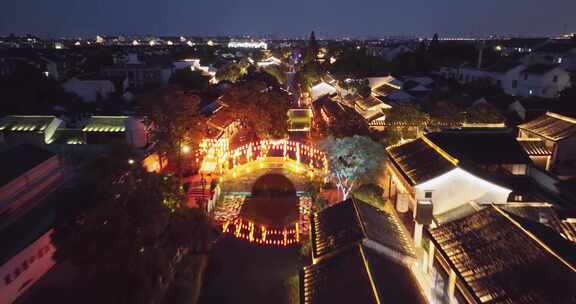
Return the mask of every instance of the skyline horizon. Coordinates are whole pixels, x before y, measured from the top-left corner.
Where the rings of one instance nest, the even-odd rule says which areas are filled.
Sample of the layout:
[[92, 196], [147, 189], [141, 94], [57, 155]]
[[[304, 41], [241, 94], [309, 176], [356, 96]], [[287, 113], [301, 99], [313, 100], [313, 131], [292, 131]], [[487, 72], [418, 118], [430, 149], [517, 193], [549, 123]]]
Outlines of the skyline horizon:
[[29, 32], [0, 32], [0, 37], [11, 37], [9, 36], [22, 37], [30, 36], [45, 39], [93, 39], [98, 36], [103, 37], [128, 37], [151, 38], [176, 38], [180, 37], [193, 38], [226, 38], [249, 39], [264, 39], [268, 40], [283, 39], [308, 39], [311, 32], [314, 32], [318, 40], [346, 39], [357, 40], [384, 39], [404, 38], [408, 39], [415, 38], [422, 38], [426, 39], [431, 38], [436, 34], [442, 39], [455, 39], [459, 38], [468, 39], [515, 39], [513, 38], [526, 39], [548, 38], [552, 39], [559, 38], [566, 35], [576, 35], [576, 31], [572, 32], [561, 32], [545, 34], [509, 33], [475, 33], [449, 34], [438, 32], [433, 32], [421, 35], [408, 33], [388, 34], [384, 34], [380, 35], [376, 34], [352, 35], [342, 34], [326, 34], [315, 30], [311, 30], [304, 34], [290, 34], [270, 33], [266, 34], [232, 33], [206, 34], [176, 33], [163, 33], [159, 34], [149, 33], [124, 33], [120, 32], [106, 33], [93, 33], [82, 35], [61, 35], [47, 36], [39, 33]]
[[245, 35], [258, 36], [305, 37], [314, 29], [318, 37], [369, 37], [402, 36], [431, 36], [435, 33], [449, 37], [477, 35], [552, 36], [568, 32], [576, 32], [576, 25], [571, 12], [576, 11], [576, 1], [566, 3], [562, 0], [549, 0], [544, 10], [540, 0], [513, 0], [509, 1], [489, 0], [468, 3], [443, 0], [432, 2], [424, 0], [407, 0], [400, 3], [374, 2], [367, 0], [358, 0], [353, 4], [323, 0], [312, 1], [296, 0], [289, 3], [280, 3], [261, 0], [242, 2], [238, 0], [196, 1], [169, 0], [164, 2], [148, 0], [126, 0], [121, 2], [110, 0], [88, 1], [62, 0], [55, 2], [39, 2], [21, 1], [4, 3], [0, 15], [0, 35], [33, 33], [40, 37], [87, 37], [96, 35], [139, 34], [162, 36], [177, 34], [197, 36], [238, 36]]

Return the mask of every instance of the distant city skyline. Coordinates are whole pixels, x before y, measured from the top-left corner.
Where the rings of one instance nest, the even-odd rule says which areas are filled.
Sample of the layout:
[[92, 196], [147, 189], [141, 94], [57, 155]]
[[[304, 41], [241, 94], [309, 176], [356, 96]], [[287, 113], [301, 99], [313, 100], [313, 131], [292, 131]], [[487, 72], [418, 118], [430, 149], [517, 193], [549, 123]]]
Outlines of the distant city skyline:
[[417, 36], [430, 36], [434, 33], [450, 37], [497, 34], [524, 36], [544, 36], [555, 35], [565, 32], [576, 32], [576, 23], [573, 18], [573, 13], [576, 9], [576, 1], [550, 0], [544, 4], [538, 0], [522, 0], [448, 1], [406, 0], [401, 2], [360, 0], [349, 2], [330, 1], [326, 0], [279, 2], [259, 0], [245, 1], [232, 0], [210, 1], [170, 0], [166, 1], [136, 0], [115, 1], [111, 0], [87, 1], [68, 0], [50, 1], [28, 1], [3, 2], [0, 15], [0, 35], [17, 34], [33, 34], [43, 37], [63, 37], [128, 34], [213, 36], [242, 35], [289, 37], [303, 37], [314, 29], [319, 37], [380, 37], [394, 35]]

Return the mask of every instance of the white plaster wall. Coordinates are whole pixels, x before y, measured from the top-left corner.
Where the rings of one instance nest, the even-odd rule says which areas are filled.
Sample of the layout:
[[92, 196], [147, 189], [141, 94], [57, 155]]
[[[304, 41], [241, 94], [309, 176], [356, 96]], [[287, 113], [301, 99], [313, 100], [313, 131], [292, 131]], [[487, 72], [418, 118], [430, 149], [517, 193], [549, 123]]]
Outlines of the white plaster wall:
[[312, 86], [311, 92], [312, 100], [314, 101], [321, 97], [325, 95], [329, 95], [334, 94], [337, 92], [335, 87], [331, 85], [324, 82], [322, 82], [317, 85], [313, 87]]
[[106, 98], [115, 91], [114, 85], [111, 81], [107, 80], [79, 80], [74, 78], [66, 82], [62, 85], [65, 90], [69, 92], [73, 93], [81, 97], [84, 102], [95, 102], [99, 96]]
[[130, 116], [125, 122], [126, 132], [125, 132], [127, 143], [137, 148], [141, 148], [146, 146], [147, 142], [148, 136], [145, 125], [142, 120], [137, 119]]
[[500, 203], [507, 202], [509, 194], [513, 191], [484, 180], [469, 173], [459, 168], [456, 168], [445, 174], [416, 186], [416, 200], [428, 200], [424, 198], [425, 191], [432, 191], [433, 214], [440, 214], [459, 207], [471, 201], [478, 202], [491, 202]]
[[[52, 258], [55, 248], [51, 243], [50, 236], [53, 230], [50, 230], [0, 267], [0, 303], [12, 303], [38, 280], [56, 264]], [[14, 275], [17, 268], [21, 271], [18, 276]], [[27, 268], [24, 270], [24, 262]]]

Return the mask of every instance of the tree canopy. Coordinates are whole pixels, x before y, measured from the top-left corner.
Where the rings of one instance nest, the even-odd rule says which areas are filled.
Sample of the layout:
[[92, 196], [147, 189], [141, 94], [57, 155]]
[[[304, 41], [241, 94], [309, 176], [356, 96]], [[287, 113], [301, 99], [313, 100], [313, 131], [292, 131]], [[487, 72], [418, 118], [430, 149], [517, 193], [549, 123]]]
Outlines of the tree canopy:
[[263, 68], [262, 70], [266, 73], [274, 77], [278, 83], [279, 85], [283, 86], [286, 84], [287, 80], [287, 72], [284, 67], [285, 66], [279, 65], [270, 65], [268, 66]]
[[156, 91], [141, 98], [140, 103], [142, 114], [146, 117], [148, 122], [152, 127], [152, 140], [156, 143], [156, 147], [161, 154], [167, 155], [169, 159], [175, 160], [177, 164], [179, 172], [181, 172], [182, 150], [185, 145], [193, 149], [197, 147], [207, 131], [205, 123], [206, 119], [200, 112], [200, 107], [201, 99], [196, 95], [191, 94], [174, 87], [168, 88]]
[[388, 123], [404, 125], [413, 126], [421, 126], [429, 121], [429, 115], [421, 110], [416, 106], [411, 104], [407, 104], [409, 105], [396, 106], [387, 111], [386, 116], [386, 122]]
[[365, 48], [357, 49], [348, 48], [343, 50], [335, 63], [330, 66], [330, 70], [332, 73], [338, 80], [343, 81], [348, 78], [359, 79], [371, 76], [382, 76], [390, 73], [390, 66], [388, 62], [386, 62], [384, 58], [368, 55]]
[[284, 138], [287, 134], [288, 126], [287, 117], [287, 113], [290, 108], [290, 99], [286, 92], [266, 85], [266, 83], [259, 81], [250, 81], [242, 83], [238, 83], [228, 90], [220, 99], [230, 107], [232, 116], [251, 128], [260, 136], [264, 138]]
[[354, 187], [370, 181], [374, 179], [376, 174], [380, 173], [386, 157], [385, 150], [383, 146], [367, 137], [355, 135], [351, 137], [338, 138], [330, 137], [319, 143], [319, 147], [326, 153], [330, 169], [330, 172], [337, 182], [337, 186], [344, 200], [346, 199]]
[[323, 67], [319, 63], [315, 62], [310, 62], [301, 65], [295, 76], [295, 82], [299, 85], [301, 92], [309, 92], [314, 84], [320, 80], [324, 76], [325, 72]]
[[175, 71], [170, 79], [171, 83], [175, 84], [184, 89], [200, 90], [199, 91], [207, 89], [209, 85], [209, 78], [205, 76], [204, 77], [200, 71], [193, 71], [189, 69], [180, 69]]
[[442, 101], [440, 101], [435, 104], [433, 108], [430, 112], [430, 118], [433, 123], [441, 125], [455, 125], [462, 124], [465, 120], [465, 111], [460, 106]]
[[480, 103], [473, 106], [467, 110], [466, 115], [466, 121], [470, 123], [501, 123], [505, 121], [505, 118], [497, 108], [492, 105], [488, 103]]
[[219, 81], [229, 81], [234, 83], [248, 73], [248, 68], [250, 65], [247, 60], [242, 60], [237, 63], [230, 63], [217, 70], [216, 75], [216, 79]]
[[173, 179], [139, 171], [133, 171], [120, 181], [107, 185], [98, 205], [87, 214], [57, 227], [53, 236], [54, 241], [58, 249], [54, 257], [59, 261], [67, 260], [80, 269], [81, 273], [96, 281], [100, 291], [117, 297], [111, 303], [160, 303], [181, 270], [179, 266], [183, 259], [208, 251], [212, 236], [212, 230], [207, 217], [197, 209], [189, 209], [184, 206], [184, 196], [179, 186]]

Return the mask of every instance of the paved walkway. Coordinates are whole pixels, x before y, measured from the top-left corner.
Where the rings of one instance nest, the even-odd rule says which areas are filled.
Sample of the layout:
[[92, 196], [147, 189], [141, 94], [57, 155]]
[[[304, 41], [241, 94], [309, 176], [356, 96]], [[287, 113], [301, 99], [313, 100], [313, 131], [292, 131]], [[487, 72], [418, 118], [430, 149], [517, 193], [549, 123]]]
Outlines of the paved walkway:
[[203, 291], [200, 298], [200, 304], [210, 304], [214, 303], [223, 304], [236, 304], [241, 303], [260, 304], [280, 304], [289, 303], [290, 288], [286, 286], [285, 281], [289, 278], [297, 275], [302, 265], [299, 259], [299, 246], [285, 247], [268, 247], [264, 245], [251, 244], [245, 241], [224, 236], [217, 244], [209, 262]]

